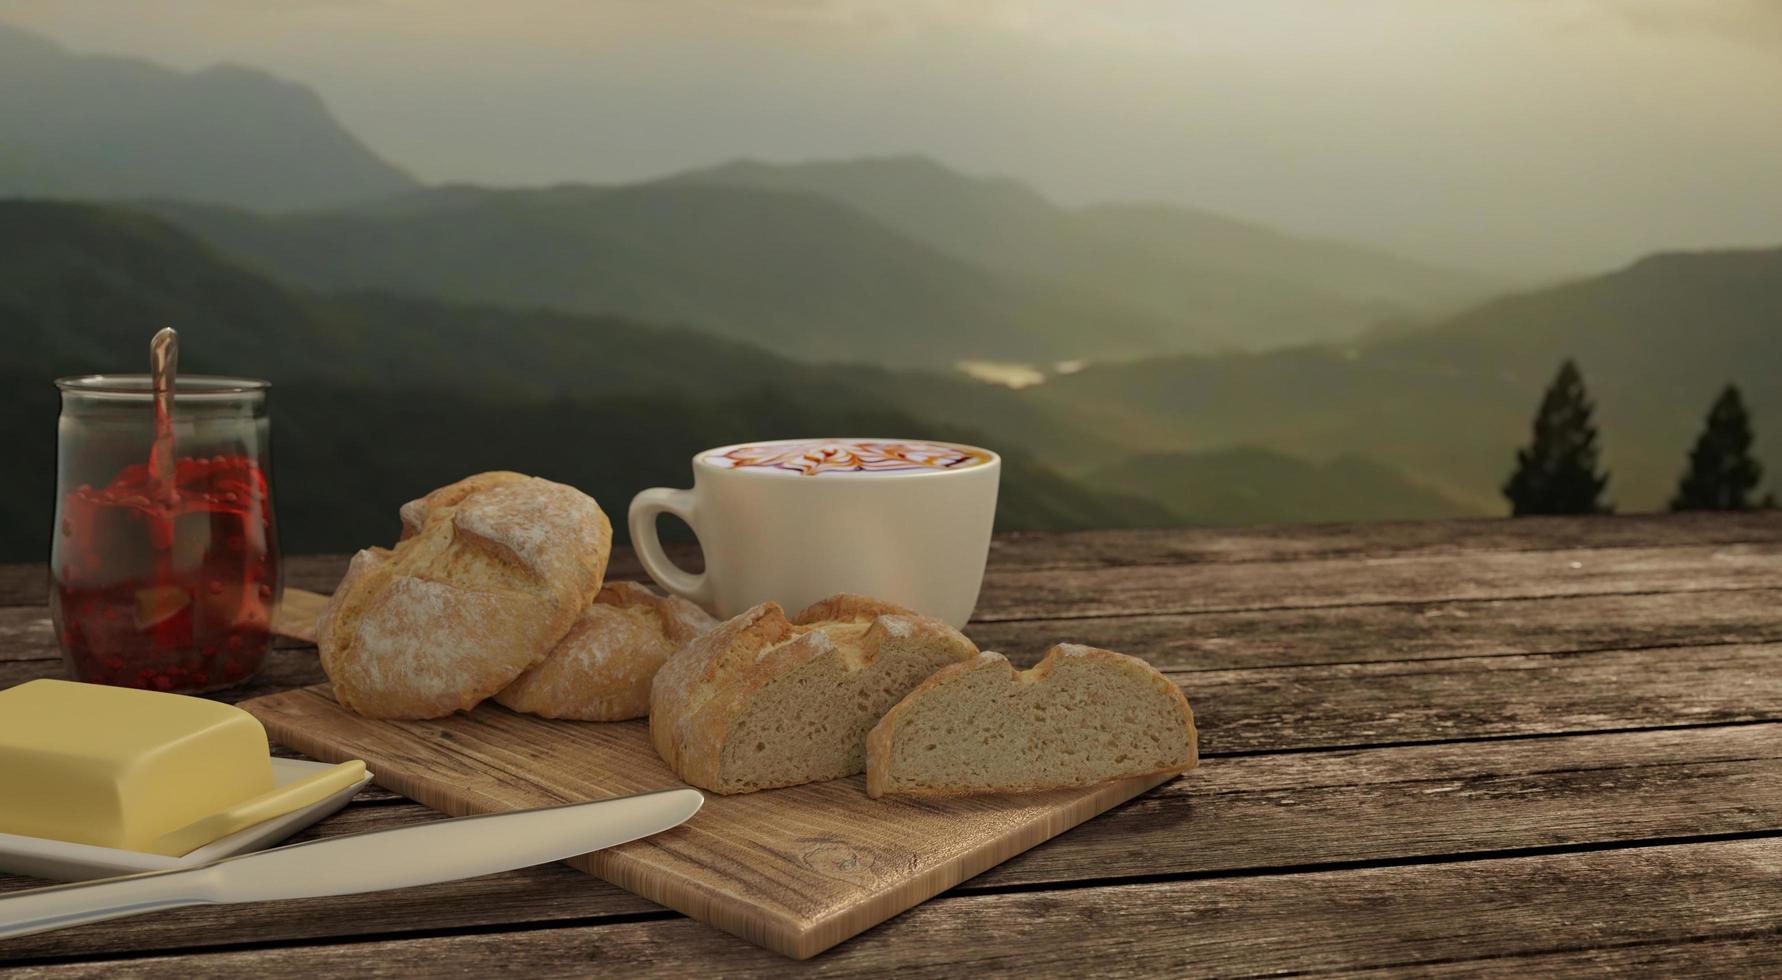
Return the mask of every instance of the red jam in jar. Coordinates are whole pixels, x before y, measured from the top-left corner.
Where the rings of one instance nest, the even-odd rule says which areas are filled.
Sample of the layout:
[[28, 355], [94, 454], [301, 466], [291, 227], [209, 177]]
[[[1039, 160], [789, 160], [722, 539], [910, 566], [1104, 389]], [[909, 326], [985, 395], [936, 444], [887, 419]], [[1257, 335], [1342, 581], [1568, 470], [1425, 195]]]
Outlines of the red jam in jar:
[[[264, 385], [244, 403], [238, 393], [210, 400], [196, 393], [188, 407], [182, 378], [175, 417], [180, 430], [179, 448], [224, 449], [213, 456], [150, 456], [152, 415], [146, 402], [138, 403], [146, 425], [122, 424], [127, 415], [120, 404], [70, 405], [90, 396], [69, 386], [94, 379], [64, 380], [58, 509], [52, 557], [52, 612], [60, 645], [73, 676], [78, 680], [162, 691], [200, 692], [239, 684], [259, 670], [268, 650], [272, 617], [280, 592], [280, 566], [265, 455]], [[109, 470], [114, 474], [108, 481], [84, 482]], [[158, 462], [168, 478], [157, 479], [152, 471]], [[103, 378], [113, 385], [129, 379]]]

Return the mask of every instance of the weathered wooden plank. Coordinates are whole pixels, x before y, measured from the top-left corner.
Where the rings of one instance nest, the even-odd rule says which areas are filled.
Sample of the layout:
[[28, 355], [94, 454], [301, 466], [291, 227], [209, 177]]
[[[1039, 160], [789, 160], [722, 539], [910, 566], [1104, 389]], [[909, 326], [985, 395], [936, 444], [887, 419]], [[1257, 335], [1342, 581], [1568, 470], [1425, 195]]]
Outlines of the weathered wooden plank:
[[[1195, 710], [1203, 754], [1210, 755], [1470, 739], [1488, 737], [1782, 720], [1782, 644], [1733, 644], [1713, 646], [1266, 668], [1169, 672], [1183, 687]], [[273, 650], [262, 672], [250, 684], [219, 694], [236, 701], [325, 680], [312, 650]], [[0, 689], [39, 676], [60, 676], [58, 661], [0, 662]]]
[[[277, 648], [270, 650], [262, 670], [245, 684], [215, 692], [206, 696], [231, 702], [326, 681], [313, 647]], [[0, 660], [0, 690], [40, 677], [67, 677], [61, 658], [37, 659], [19, 661]]]
[[[1095, 568], [1069, 573], [1015, 566], [997, 566], [987, 576], [977, 612], [979, 622], [1128, 615], [1164, 615], [1222, 611], [1250, 611], [1388, 603], [1421, 603], [1551, 597], [1782, 588], [1782, 546], [1743, 544], [1652, 549], [1591, 549], [1375, 559], [1325, 559], [1279, 562]], [[309, 572], [310, 582], [293, 586], [326, 590], [334, 584], [337, 568], [317, 563]]]
[[[55, 639], [52, 621], [46, 607], [16, 606], [0, 606], [0, 661], [39, 660], [59, 660], [61, 655]], [[310, 645], [276, 635], [272, 641], [275, 647], [292, 648]]]
[[1391, 602], [1423, 602], [1646, 592], [1673, 592], [1782, 587], [1782, 545], [1768, 543], [1664, 548], [1619, 548], [1378, 558], [1328, 558], [1273, 562], [1108, 567], [1067, 571], [999, 566], [988, 571], [975, 616], [980, 621], [1312, 607]]
[[[1165, 875], [1217, 875], [1261, 869], [1414, 859], [1461, 853], [1610, 843], [1782, 829], [1782, 724], [1680, 732], [1653, 732], [1219, 760], [965, 883], [955, 894], [1066, 883], [1091, 875], [1098, 881]], [[198, 946], [251, 935], [258, 942], [442, 928], [555, 922], [634, 914], [655, 908], [609, 886], [554, 867], [392, 893], [283, 904], [274, 918], [259, 908], [195, 909], [18, 941], [0, 956], [63, 956]], [[442, 818], [417, 804], [352, 807], [297, 839], [396, 827]], [[29, 886], [27, 879], [0, 878], [0, 892]]]
[[[1280, 525], [1243, 528], [1187, 528], [1064, 532], [1023, 532], [999, 535], [993, 544], [992, 564], [1037, 569], [1087, 568], [1116, 565], [1247, 562], [1340, 557], [1377, 557], [1604, 548], [1690, 546], [1782, 542], [1782, 511], [1736, 514], [1650, 514], [1589, 517], [1554, 517], [1317, 525]], [[47, 571], [44, 565], [0, 565], [0, 604], [42, 605], [47, 594]], [[286, 583], [315, 591], [328, 591], [344, 571], [347, 555], [286, 556]], [[628, 547], [615, 547], [612, 559], [613, 574], [625, 578], [641, 578], [641, 569]], [[701, 562], [696, 544], [669, 544], [669, 552], [686, 567], [697, 571]]]
[[1091, 873], [1097, 880], [1172, 874], [1202, 875], [1358, 862], [1396, 861], [1456, 854], [1782, 830], [1782, 724], [1699, 730], [1645, 732], [1214, 759], [1198, 770], [1085, 825], [1053, 845], [1024, 854], [971, 882], [968, 888], [1067, 883]]
[[[1772, 610], [1782, 607], [1782, 588], [1698, 593], [1646, 594], [1328, 607], [1215, 613], [970, 623], [965, 631], [983, 648], [1002, 651], [1018, 664], [1029, 665], [1054, 643], [1066, 640], [1133, 653], [1164, 669], [1203, 669], [1418, 659], [1782, 640], [1782, 620]], [[299, 638], [313, 638], [312, 622], [322, 600], [310, 593], [290, 591], [285, 606], [300, 608], [279, 628]], [[54, 656], [53, 644], [45, 631], [36, 649], [20, 646], [10, 659]], [[25, 607], [0, 608], [0, 637], [10, 617], [25, 620]]]
[[1521, 735], [1782, 720], [1782, 646], [1765, 644], [1320, 666], [1190, 672], [1171, 675], [1181, 684], [1195, 710], [1203, 754], [1272, 751]]
[[49, 594], [49, 576], [47, 563], [31, 563], [27, 564], [0, 564], [0, 605], [25, 605], [40, 606], [47, 605]]
[[1782, 640], [1782, 588], [1712, 592], [1617, 595], [1300, 608], [1173, 615], [1150, 615], [971, 623], [964, 631], [982, 647], [1003, 652], [1020, 665], [1031, 664], [1052, 644], [1065, 640], [1131, 653], [1167, 670], [1195, 670], [1587, 651], [1620, 648]]
[[1180, 528], [1007, 533], [995, 537], [992, 562], [1031, 568], [1075, 568], [1115, 565], [1243, 562], [1314, 558], [1468, 554], [1490, 552], [1782, 542], [1782, 511], [1758, 511], [1736, 514], [1700, 513], [1562, 517], [1495, 518], [1315, 525], [1277, 525], [1234, 528]]
[[[292, 555], [284, 557], [283, 568], [284, 582], [287, 586], [326, 593], [331, 591], [344, 573], [351, 556], [347, 554], [332, 555]], [[0, 606], [15, 605], [38, 606], [47, 604], [49, 589], [48, 564], [0, 564]], [[642, 580], [645, 576], [631, 548], [621, 545], [613, 549], [609, 565], [610, 574], [618, 578]], [[667, 543], [664, 550], [681, 565], [692, 571], [699, 571], [704, 565], [697, 545], [690, 543]]]
[[[624, 971], [626, 975], [681, 976], [709, 973], [719, 963], [725, 976], [957, 976], [991, 972], [1080, 974], [1091, 964], [1098, 975], [1218, 975], [1365, 969], [1631, 945], [1733, 940], [1775, 932], [1782, 905], [1782, 840], [1771, 838], [1413, 866], [1014, 893], [951, 896], [919, 906], [816, 959], [798, 965], [685, 919], [220, 952], [130, 960], [129, 971], [143, 977], [184, 977], [199, 969], [272, 978], [372, 972], [428, 963], [468, 975], [580, 975]], [[118, 964], [98, 962], [23, 967], [22, 977], [100, 976]]]
[[48, 607], [40, 606], [0, 606], [0, 661], [60, 659]]
[[1771, 930], [1735, 937], [1631, 945], [1496, 957], [1403, 964], [1385, 968], [1320, 972], [1313, 975], [1354, 980], [1380, 980], [1414, 975], [1449, 980], [1522, 980], [1533, 977], [1605, 976], [1618, 977], [1680, 977], [1695, 976], [1758, 977], [1782, 975], [1782, 932]]
[[[1714, 592], [1557, 597], [1552, 599], [1467, 601], [1427, 604], [1393, 604], [1196, 614], [973, 623], [965, 630], [982, 648], [1002, 651], [1018, 664], [1030, 664], [1053, 643], [1070, 641], [1133, 653], [1166, 670], [1199, 670], [1453, 658], [1782, 640], [1782, 588]], [[0, 661], [60, 659], [46, 611], [29, 607], [0, 607]], [[279, 638], [277, 646], [300, 649], [303, 644]]]
[[283, 583], [286, 588], [296, 588], [325, 594], [330, 593], [343, 576], [350, 560], [351, 555], [307, 555], [303, 556], [288, 556], [283, 560], [282, 569]]

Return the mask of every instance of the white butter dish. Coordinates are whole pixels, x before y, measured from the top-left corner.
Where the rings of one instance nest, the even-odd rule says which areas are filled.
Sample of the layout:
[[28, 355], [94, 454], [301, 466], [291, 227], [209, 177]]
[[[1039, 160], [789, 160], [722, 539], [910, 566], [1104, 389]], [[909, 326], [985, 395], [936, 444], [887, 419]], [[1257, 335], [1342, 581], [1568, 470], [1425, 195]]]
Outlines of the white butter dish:
[[[352, 797], [372, 781], [372, 774], [367, 772], [361, 780], [312, 804], [258, 823], [177, 857], [26, 836], [0, 833], [0, 871], [64, 881], [74, 881], [196, 866], [277, 843], [343, 808]], [[332, 764], [274, 757], [271, 762], [275, 784], [283, 786], [333, 768]]]

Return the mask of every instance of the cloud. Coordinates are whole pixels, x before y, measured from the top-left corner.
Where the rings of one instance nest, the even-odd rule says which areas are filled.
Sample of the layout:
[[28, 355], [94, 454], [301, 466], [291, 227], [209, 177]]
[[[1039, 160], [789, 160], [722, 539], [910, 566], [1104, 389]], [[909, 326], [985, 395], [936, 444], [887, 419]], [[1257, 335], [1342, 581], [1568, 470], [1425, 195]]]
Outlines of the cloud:
[[1775, 240], [1782, 235], [1782, 129], [1757, 125], [1782, 82], [1782, 0], [613, 0], [159, 0], [153, 5], [101, 0], [0, 0], [0, 17], [57, 38], [75, 51], [127, 53], [188, 68], [232, 60], [313, 85], [346, 124], [381, 151], [430, 179], [520, 183], [633, 180], [741, 156], [792, 159], [920, 152], [975, 172], [1016, 175], [1062, 201], [1152, 198], [1221, 210], [1309, 233], [1354, 238], [1443, 261], [1545, 271], [1615, 264], [1649, 248]]
[[1531, 4], [1541, 5], [1576, 24], [1592, 22], [1605, 23], [1641, 34], [1665, 37], [1694, 37], [1763, 45], [1782, 43], [1782, 3], [1777, 0], [1561, 0], [1525, 0]]

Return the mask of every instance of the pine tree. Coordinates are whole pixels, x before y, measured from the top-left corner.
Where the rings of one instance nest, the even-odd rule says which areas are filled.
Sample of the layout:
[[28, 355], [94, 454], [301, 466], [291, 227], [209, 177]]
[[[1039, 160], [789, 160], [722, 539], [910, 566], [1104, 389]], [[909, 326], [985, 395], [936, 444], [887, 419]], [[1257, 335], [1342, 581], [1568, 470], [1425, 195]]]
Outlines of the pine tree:
[[[1750, 452], [1753, 436], [1750, 420], [1737, 387], [1729, 384], [1715, 401], [1708, 415], [1704, 429], [1689, 455], [1688, 466], [1680, 480], [1677, 493], [1671, 504], [1672, 511], [1699, 510], [1748, 510], [1754, 506], [1751, 496], [1761, 479], [1762, 467]], [[1765, 503], [1773, 503], [1773, 498], [1767, 498]]]
[[1513, 515], [1608, 513], [1612, 508], [1599, 500], [1609, 476], [1597, 471], [1598, 456], [1597, 433], [1592, 420], [1593, 407], [1576, 364], [1568, 358], [1545, 393], [1534, 421], [1532, 445], [1517, 452], [1517, 468], [1501, 490], [1512, 504]]

